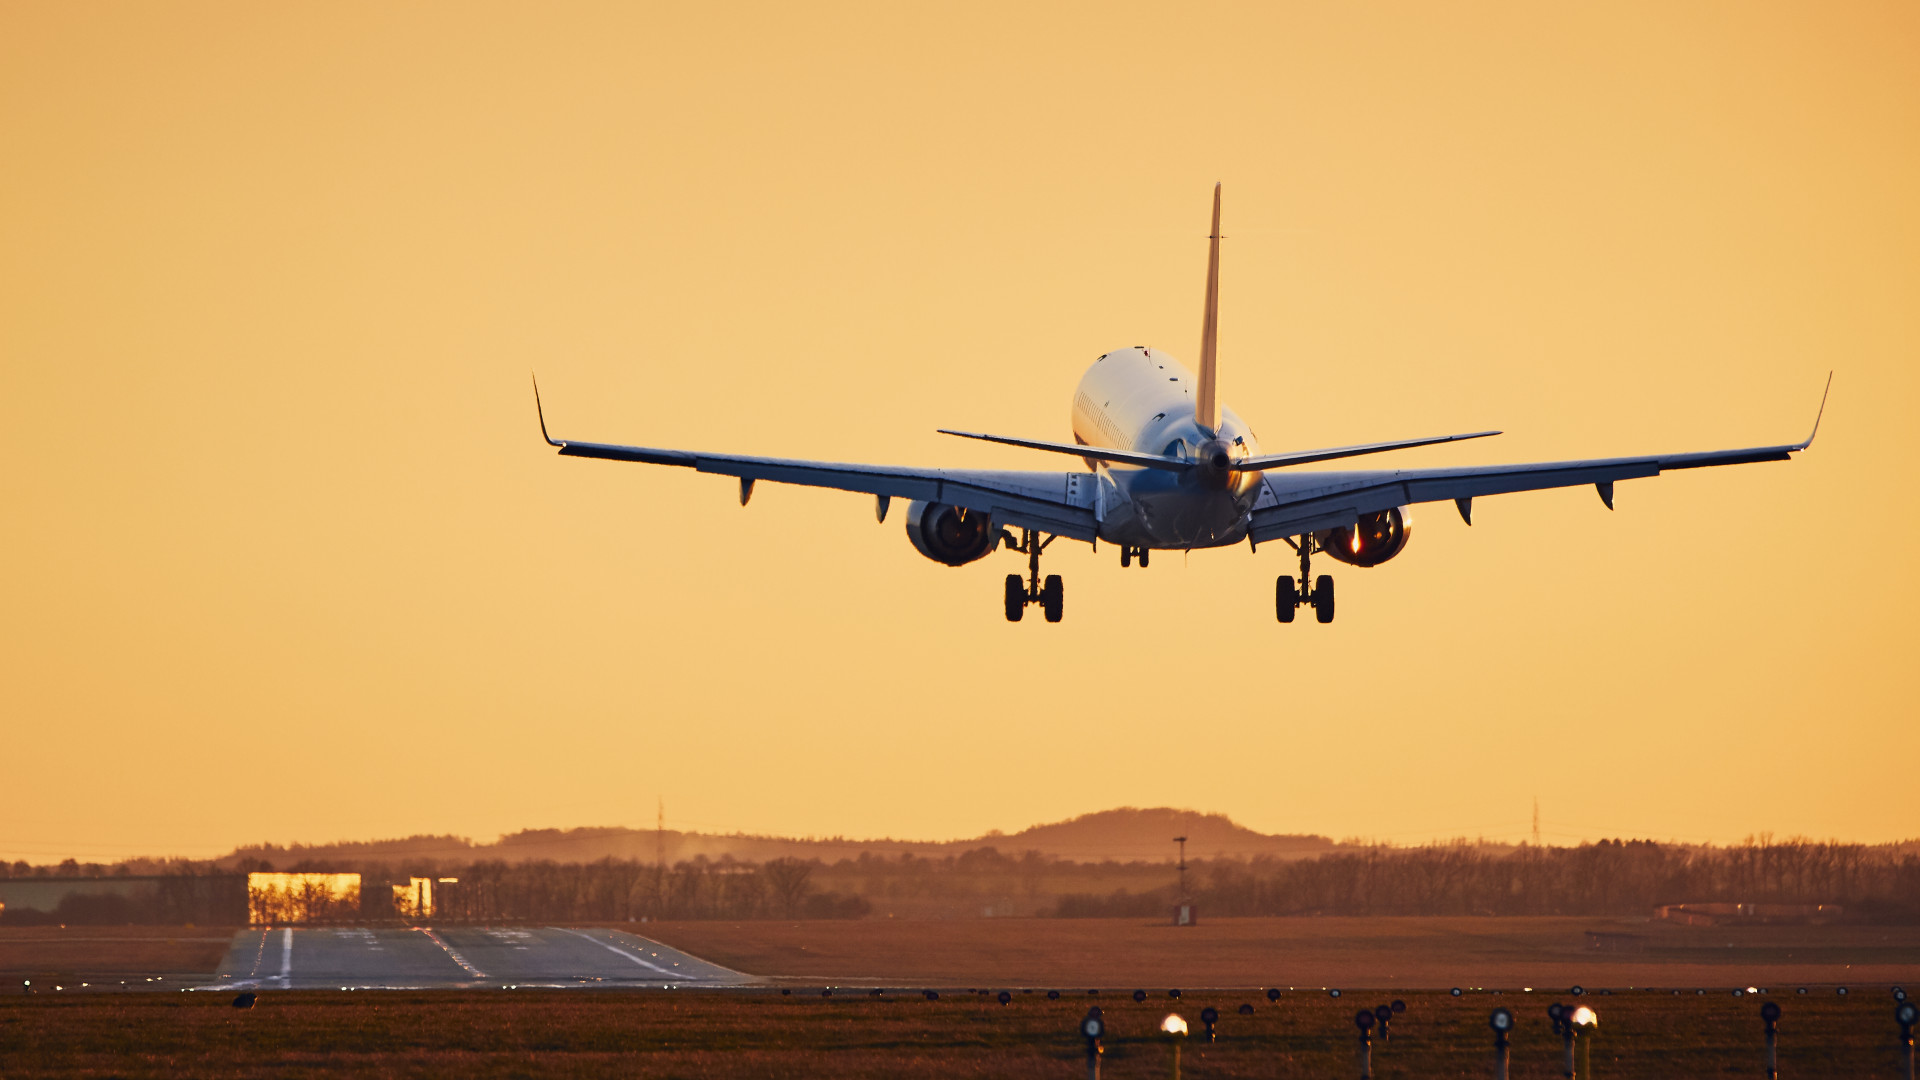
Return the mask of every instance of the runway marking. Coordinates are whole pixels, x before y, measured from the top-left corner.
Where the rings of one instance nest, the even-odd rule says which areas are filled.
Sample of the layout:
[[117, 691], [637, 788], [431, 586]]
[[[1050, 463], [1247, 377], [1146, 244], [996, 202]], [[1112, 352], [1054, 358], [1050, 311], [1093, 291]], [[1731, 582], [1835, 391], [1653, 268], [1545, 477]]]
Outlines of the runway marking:
[[577, 936], [601, 946], [642, 966], [669, 976], [675, 976], [674, 972], [651, 963], [638, 955], [608, 942], [597, 939], [582, 931], [557, 927], [549, 927], [552, 929]]
[[283, 929], [281, 962], [280, 973], [278, 979], [283, 987], [290, 987], [291, 957], [293, 945], [293, 931], [291, 927]]
[[474, 967], [457, 951], [450, 946], [435, 933], [430, 927], [415, 927], [442, 949], [457, 964], [475, 978], [484, 979], [488, 977], [485, 973]]

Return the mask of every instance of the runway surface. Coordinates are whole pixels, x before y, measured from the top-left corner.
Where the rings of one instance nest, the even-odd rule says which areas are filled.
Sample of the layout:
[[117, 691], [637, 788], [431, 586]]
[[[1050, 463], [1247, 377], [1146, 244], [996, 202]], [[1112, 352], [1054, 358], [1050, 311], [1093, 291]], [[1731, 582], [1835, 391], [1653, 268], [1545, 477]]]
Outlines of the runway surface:
[[637, 935], [607, 929], [462, 927], [454, 928], [274, 928], [237, 931], [209, 989], [387, 989], [614, 986], [672, 988], [707, 988], [755, 985], [763, 980], [715, 965]]

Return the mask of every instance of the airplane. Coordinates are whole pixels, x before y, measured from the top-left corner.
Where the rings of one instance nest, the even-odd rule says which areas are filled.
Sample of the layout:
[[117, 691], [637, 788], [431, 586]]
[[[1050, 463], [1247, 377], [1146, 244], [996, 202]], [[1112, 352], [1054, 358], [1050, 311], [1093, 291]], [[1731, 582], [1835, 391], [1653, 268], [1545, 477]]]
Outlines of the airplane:
[[1592, 484], [1610, 511], [1616, 482], [1682, 469], [1784, 460], [1812, 445], [1826, 401], [1825, 391], [1811, 434], [1800, 443], [1704, 452], [1450, 468], [1299, 472], [1299, 466], [1501, 434], [1485, 431], [1264, 455], [1248, 423], [1217, 399], [1217, 361], [1221, 188], [1215, 184], [1198, 373], [1163, 352], [1143, 345], [1105, 352], [1084, 373], [1072, 398], [1070, 443], [941, 429], [940, 433], [1081, 458], [1086, 471], [987, 471], [834, 463], [553, 439], [547, 432], [536, 380], [534, 388], [542, 438], [564, 456], [676, 466], [738, 478], [742, 507], [760, 480], [872, 494], [878, 521], [885, 522], [892, 499], [906, 499], [905, 531], [915, 551], [950, 568], [973, 563], [1004, 547], [1027, 556], [1027, 574], [1005, 576], [1004, 617], [1018, 623], [1028, 606], [1039, 605], [1047, 622], [1061, 622], [1065, 602], [1062, 578], [1040, 573], [1041, 553], [1058, 538], [1118, 545], [1121, 566], [1149, 566], [1150, 552], [1284, 541], [1298, 557], [1300, 576], [1280, 575], [1276, 582], [1276, 618], [1289, 624], [1300, 607], [1311, 607], [1319, 623], [1331, 623], [1336, 609], [1333, 578], [1310, 574], [1314, 553], [1354, 567], [1375, 567], [1403, 553], [1411, 537], [1410, 505], [1451, 500], [1469, 526], [1475, 497]]

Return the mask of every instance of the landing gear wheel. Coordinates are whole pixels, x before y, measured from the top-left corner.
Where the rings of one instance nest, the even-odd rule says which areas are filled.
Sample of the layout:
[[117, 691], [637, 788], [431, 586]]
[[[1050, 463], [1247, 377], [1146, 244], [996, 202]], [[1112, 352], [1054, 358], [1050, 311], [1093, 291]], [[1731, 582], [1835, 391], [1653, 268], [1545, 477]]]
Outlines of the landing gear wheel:
[[1147, 568], [1149, 564], [1149, 549], [1143, 546], [1138, 551], [1139, 564], [1141, 568]]
[[1321, 575], [1316, 581], [1311, 601], [1315, 609], [1317, 621], [1323, 624], [1331, 623], [1334, 619], [1335, 610], [1334, 587], [1333, 579], [1328, 575]]
[[1276, 615], [1279, 622], [1290, 623], [1294, 620], [1295, 613], [1300, 601], [1293, 578], [1289, 576], [1283, 576], [1277, 579], [1276, 592]]
[[1025, 586], [1021, 576], [1017, 574], [1008, 574], [1005, 580], [1005, 611], [1006, 619], [1011, 622], [1021, 621], [1027, 600]]
[[1046, 620], [1051, 623], [1059, 623], [1063, 615], [1063, 581], [1060, 575], [1048, 575], [1041, 592], [1040, 600]]
[[1130, 567], [1132, 550], [1129, 546], [1122, 545], [1120, 555], [1120, 564], [1122, 568]]

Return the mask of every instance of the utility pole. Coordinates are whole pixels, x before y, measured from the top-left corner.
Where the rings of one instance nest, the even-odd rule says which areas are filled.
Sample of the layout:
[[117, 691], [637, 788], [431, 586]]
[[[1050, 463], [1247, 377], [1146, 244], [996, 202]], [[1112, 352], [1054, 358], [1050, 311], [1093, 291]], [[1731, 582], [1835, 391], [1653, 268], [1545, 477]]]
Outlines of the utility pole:
[[1179, 845], [1179, 900], [1175, 915], [1175, 925], [1193, 925], [1194, 919], [1192, 903], [1187, 884], [1187, 873], [1188, 867], [1184, 853], [1184, 846], [1188, 838], [1183, 835], [1172, 839]]
[[658, 800], [656, 827], [655, 906], [654, 917], [657, 921], [664, 912], [664, 796], [660, 795]]
[[1541, 843], [1539, 808], [1539, 802], [1536, 794], [1533, 799], [1532, 832], [1532, 846], [1539, 849]]

